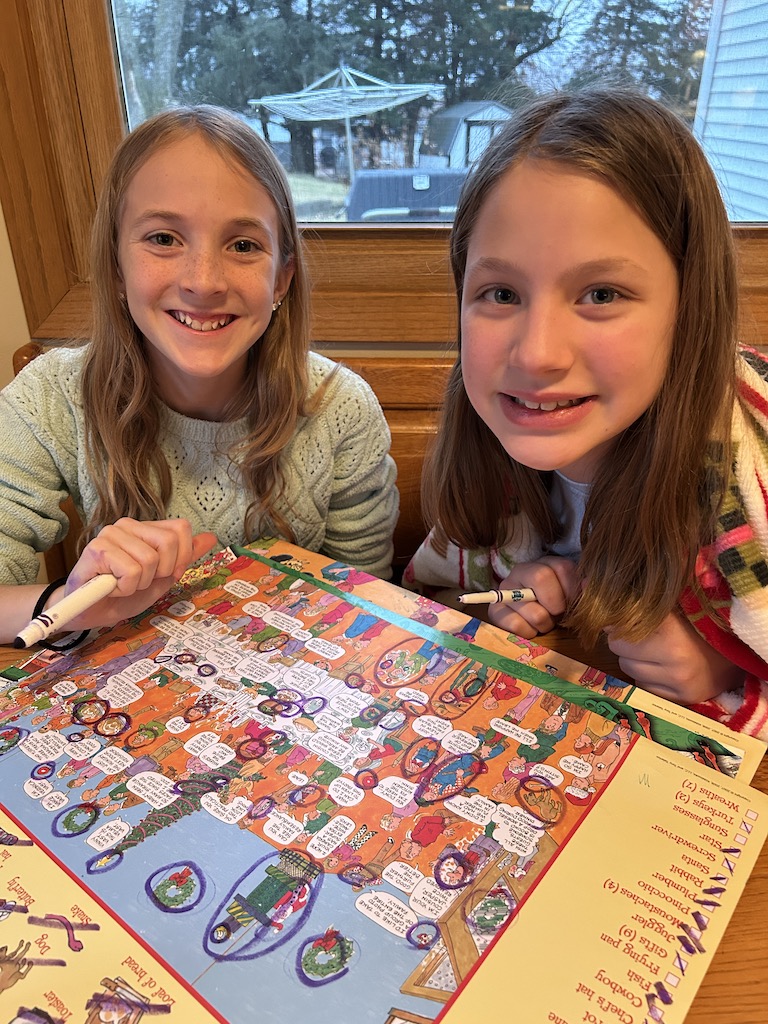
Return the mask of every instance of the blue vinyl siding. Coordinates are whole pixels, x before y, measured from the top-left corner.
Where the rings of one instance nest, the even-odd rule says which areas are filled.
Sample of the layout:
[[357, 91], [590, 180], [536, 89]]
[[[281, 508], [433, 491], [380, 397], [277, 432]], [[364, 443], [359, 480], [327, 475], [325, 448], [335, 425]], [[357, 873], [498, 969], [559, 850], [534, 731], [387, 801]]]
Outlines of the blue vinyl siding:
[[732, 221], [768, 221], [768, 0], [715, 0], [694, 129], [715, 169]]

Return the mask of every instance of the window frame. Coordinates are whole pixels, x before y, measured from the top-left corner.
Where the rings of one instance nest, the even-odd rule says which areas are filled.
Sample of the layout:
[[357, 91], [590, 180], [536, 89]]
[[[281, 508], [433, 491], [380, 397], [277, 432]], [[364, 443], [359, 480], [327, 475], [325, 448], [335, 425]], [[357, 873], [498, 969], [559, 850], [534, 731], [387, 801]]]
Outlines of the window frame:
[[[99, 188], [111, 154], [126, 128], [117, 71], [117, 57], [108, 0], [6, 0], [0, 7], [0, 196], [31, 337], [45, 341], [87, 336], [90, 316], [88, 277], [88, 234]], [[351, 225], [303, 227], [314, 294], [313, 341], [328, 346], [400, 346], [406, 355], [455, 343], [455, 300], [447, 260], [449, 226]], [[768, 346], [768, 225], [734, 225], [741, 265], [742, 341], [759, 346]]]

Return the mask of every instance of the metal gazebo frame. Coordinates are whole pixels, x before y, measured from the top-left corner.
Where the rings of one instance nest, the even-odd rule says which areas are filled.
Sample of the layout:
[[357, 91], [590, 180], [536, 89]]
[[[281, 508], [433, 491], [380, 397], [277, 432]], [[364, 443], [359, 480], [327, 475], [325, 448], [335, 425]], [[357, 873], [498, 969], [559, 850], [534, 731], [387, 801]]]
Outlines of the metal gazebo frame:
[[394, 85], [342, 64], [301, 91], [295, 93], [270, 95], [248, 100], [250, 107], [263, 107], [290, 120], [315, 122], [326, 120], [343, 121], [345, 126], [350, 183], [354, 180], [354, 164], [352, 148], [351, 119], [393, 107], [427, 96], [439, 99], [444, 95], [445, 86], [425, 83]]

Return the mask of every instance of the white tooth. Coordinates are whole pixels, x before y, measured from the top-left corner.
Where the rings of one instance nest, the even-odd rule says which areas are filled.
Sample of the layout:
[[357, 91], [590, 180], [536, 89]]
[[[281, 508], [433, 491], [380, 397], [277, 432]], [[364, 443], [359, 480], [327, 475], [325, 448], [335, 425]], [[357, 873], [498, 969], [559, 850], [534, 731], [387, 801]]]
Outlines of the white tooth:
[[557, 402], [550, 402], [548, 403], [541, 403], [539, 407], [542, 411], [554, 411], [557, 407]]
[[201, 324], [201, 330], [204, 332], [208, 332], [212, 330], [214, 326], [211, 321], [206, 321]]
[[200, 321], [196, 320], [191, 320], [189, 323], [193, 330], [199, 331], [202, 329], [202, 325]]
[[531, 402], [523, 400], [522, 404], [529, 409], [536, 410], [540, 408], [538, 403]]

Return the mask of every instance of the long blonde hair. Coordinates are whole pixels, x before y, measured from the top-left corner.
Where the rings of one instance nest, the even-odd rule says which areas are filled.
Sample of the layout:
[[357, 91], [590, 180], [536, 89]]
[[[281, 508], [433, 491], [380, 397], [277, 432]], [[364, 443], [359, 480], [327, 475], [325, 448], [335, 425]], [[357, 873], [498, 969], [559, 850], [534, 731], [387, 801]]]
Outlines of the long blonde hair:
[[[500, 177], [524, 158], [553, 162], [604, 181], [635, 210], [665, 246], [679, 274], [679, 301], [670, 361], [663, 384], [650, 408], [615, 440], [594, 481], [582, 525], [580, 571], [585, 584], [572, 604], [566, 621], [591, 645], [608, 623], [630, 641], [650, 634], [674, 607], [691, 576], [697, 550], [710, 539], [729, 457], [730, 415], [736, 392], [737, 281], [732, 233], [713, 172], [687, 126], [658, 102], [630, 91], [591, 89], [572, 94], [560, 93], [537, 100], [518, 112], [493, 140], [464, 184], [452, 232], [449, 252], [460, 306], [469, 239], [480, 208]], [[460, 354], [449, 380], [438, 439], [425, 472], [423, 501], [430, 522], [438, 522], [448, 537], [465, 548], [497, 546], [509, 541], [516, 514], [518, 531], [527, 520], [550, 545], [560, 531], [549, 506], [550, 475], [512, 461], [469, 402], [463, 383]]]
[[268, 145], [235, 115], [217, 107], [201, 106], [166, 110], [140, 125], [125, 138], [115, 153], [103, 185], [92, 232], [93, 331], [84, 364], [82, 384], [89, 469], [98, 495], [98, 504], [85, 527], [82, 542], [87, 542], [105, 525], [124, 515], [143, 520], [163, 518], [172, 488], [170, 470], [158, 443], [162, 412], [148, 362], [145, 342], [120, 295], [118, 261], [118, 227], [126, 190], [138, 170], [154, 152], [179, 140], [197, 134], [229, 161], [251, 175], [267, 191], [278, 213], [280, 265], [293, 264], [293, 275], [286, 295], [261, 338], [250, 348], [244, 385], [224, 413], [225, 420], [247, 417], [250, 433], [230, 455], [240, 468], [252, 498], [243, 528], [247, 538], [262, 515], [269, 515], [279, 530], [291, 536], [289, 527], [274, 509], [283, 485], [279, 461], [296, 428], [298, 418], [308, 413], [308, 359], [310, 320], [309, 286], [292, 199], [284, 172]]

